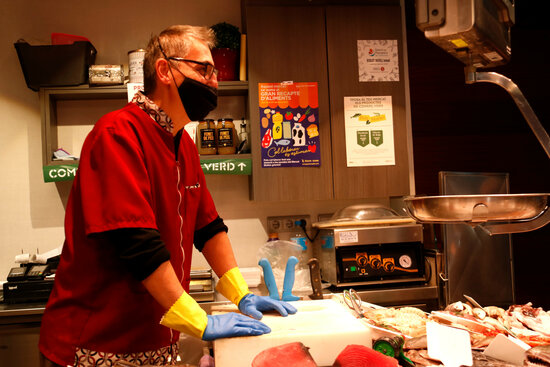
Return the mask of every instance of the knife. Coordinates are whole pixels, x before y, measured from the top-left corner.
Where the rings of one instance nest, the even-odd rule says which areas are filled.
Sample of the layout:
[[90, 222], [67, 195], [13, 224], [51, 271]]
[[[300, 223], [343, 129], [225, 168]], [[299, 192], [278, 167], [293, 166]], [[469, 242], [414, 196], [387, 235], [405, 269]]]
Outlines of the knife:
[[309, 267], [310, 273], [310, 277], [313, 293], [314, 294], [309, 295], [310, 298], [315, 300], [319, 299], [323, 299], [321, 280], [319, 264], [319, 260], [316, 258], [311, 258], [307, 263]]

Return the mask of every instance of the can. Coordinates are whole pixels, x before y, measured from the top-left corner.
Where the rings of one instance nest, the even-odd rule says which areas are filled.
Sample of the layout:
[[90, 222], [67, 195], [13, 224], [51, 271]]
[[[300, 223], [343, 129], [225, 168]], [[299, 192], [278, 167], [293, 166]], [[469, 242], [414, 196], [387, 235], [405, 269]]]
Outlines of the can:
[[135, 49], [137, 50], [132, 50], [128, 52], [129, 62], [129, 83], [143, 83], [144, 81], [143, 65], [145, 53], [145, 49]]
[[109, 85], [124, 84], [124, 78], [123, 65], [90, 65], [89, 70], [89, 85]]

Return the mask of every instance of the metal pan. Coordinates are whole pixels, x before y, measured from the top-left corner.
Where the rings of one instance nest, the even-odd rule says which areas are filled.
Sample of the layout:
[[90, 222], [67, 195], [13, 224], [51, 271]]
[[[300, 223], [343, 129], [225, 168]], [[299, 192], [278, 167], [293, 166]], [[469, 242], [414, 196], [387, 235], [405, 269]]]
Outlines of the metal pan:
[[510, 221], [526, 221], [533, 220], [542, 215], [548, 210], [550, 194], [496, 194], [494, 195], [459, 195], [437, 196], [406, 197], [404, 201], [408, 214], [418, 222], [433, 223], [471, 223], [475, 224], [487, 222]]

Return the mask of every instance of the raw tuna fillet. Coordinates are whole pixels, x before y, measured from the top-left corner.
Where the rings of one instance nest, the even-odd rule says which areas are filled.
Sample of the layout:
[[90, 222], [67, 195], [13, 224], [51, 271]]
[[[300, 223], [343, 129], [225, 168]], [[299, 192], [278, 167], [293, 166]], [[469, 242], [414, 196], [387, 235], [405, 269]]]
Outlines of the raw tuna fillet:
[[251, 366], [254, 367], [311, 367], [317, 367], [317, 365], [310, 354], [309, 349], [300, 342], [293, 342], [266, 349], [259, 353], [253, 360]]
[[332, 367], [398, 367], [399, 365], [397, 360], [365, 346], [350, 344], [339, 354]]

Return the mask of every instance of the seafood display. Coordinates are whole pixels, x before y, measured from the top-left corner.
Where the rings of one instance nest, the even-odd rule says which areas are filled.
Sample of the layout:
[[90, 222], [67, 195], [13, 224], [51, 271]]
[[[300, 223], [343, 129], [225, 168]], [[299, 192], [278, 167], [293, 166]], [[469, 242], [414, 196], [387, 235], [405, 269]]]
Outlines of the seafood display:
[[410, 337], [417, 337], [426, 334], [426, 322], [428, 319], [427, 314], [423, 311], [414, 307], [404, 307], [400, 308], [363, 308], [363, 314], [366, 319], [366, 321], [376, 326], [380, 327], [400, 333]]
[[426, 321], [431, 320], [450, 326], [463, 329], [469, 331], [473, 348], [484, 348], [499, 334], [509, 335], [517, 338], [533, 347], [540, 345], [550, 344], [550, 312], [544, 310], [540, 307], [536, 308], [530, 303], [522, 305], [512, 305], [507, 310], [494, 306], [489, 306], [481, 308], [459, 301], [449, 305], [442, 311], [433, 311], [429, 314], [415, 307], [390, 308], [370, 307], [364, 303], [362, 308], [365, 321], [370, 324], [402, 335], [409, 339], [419, 337], [426, 334]]
[[550, 366], [550, 345], [544, 345], [540, 346], [534, 347], [525, 352], [525, 359], [524, 366], [535, 366], [539, 367], [544, 366]]
[[[461, 318], [456, 321], [451, 323], [452, 326], [459, 327], [478, 334], [472, 334], [472, 344], [476, 347], [481, 347], [485, 346], [499, 333], [513, 336], [523, 341], [532, 347], [540, 345], [550, 344], [550, 313], [540, 308], [534, 308], [531, 302], [523, 305], [512, 305], [506, 310], [502, 308], [491, 306], [480, 308], [473, 307], [468, 304], [459, 301], [448, 305], [443, 312]], [[470, 320], [477, 323], [482, 326], [482, 329], [476, 329], [463, 320]]]

